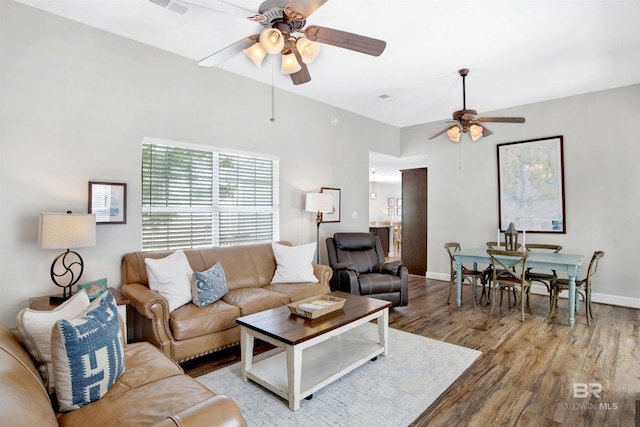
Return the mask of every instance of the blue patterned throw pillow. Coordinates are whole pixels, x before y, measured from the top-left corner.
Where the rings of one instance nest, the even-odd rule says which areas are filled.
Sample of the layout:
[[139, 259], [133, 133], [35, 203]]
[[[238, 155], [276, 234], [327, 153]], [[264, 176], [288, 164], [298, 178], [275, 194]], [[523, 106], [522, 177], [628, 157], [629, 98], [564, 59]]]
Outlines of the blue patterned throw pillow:
[[51, 350], [57, 400], [61, 411], [71, 411], [102, 398], [125, 370], [124, 349], [117, 308], [114, 298], [110, 292], [105, 292], [95, 300], [75, 318], [69, 320], [59, 319], [51, 330]]
[[228, 289], [224, 270], [219, 262], [205, 272], [194, 272], [194, 279], [192, 283], [192, 300], [194, 304], [200, 307], [203, 307], [211, 304], [218, 300], [228, 293]]

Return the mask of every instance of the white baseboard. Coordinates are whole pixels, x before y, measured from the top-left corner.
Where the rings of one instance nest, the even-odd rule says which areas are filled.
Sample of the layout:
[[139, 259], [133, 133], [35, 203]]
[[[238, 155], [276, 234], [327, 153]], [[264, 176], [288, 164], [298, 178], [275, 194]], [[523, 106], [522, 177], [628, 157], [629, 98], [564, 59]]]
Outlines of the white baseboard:
[[[631, 308], [640, 309], [640, 298], [634, 298], [615, 295], [591, 292], [592, 302]], [[446, 273], [427, 272], [425, 276], [429, 279], [449, 281], [450, 275]], [[531, 288], [531, 290], [534, 294], [547, 295], [548, 293], [546, 288], [542, 285], [534, 284]], [[560, 298], [568, 298], [566, 292], [560, 294]]]

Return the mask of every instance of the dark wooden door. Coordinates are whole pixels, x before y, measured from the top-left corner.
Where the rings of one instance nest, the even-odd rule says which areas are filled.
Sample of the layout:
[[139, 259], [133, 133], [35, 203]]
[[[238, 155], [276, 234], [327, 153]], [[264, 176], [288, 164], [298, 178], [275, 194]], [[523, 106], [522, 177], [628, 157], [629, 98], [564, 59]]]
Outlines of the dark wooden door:
[[427, 168], [402, 170], [402, 243], [401, 256], [403, 263], [407, 268], [410, 274], [425, 275], [427, 270]]

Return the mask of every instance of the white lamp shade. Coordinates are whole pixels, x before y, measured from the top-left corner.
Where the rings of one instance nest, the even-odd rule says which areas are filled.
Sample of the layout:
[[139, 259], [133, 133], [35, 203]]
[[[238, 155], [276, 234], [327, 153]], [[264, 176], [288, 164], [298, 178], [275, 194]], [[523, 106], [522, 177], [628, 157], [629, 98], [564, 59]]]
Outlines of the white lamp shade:
[[459, 142], [460, 138], [460, 130], [458, 126], [452, 126], [447, 132], [449, 139], [455, 142]]
[[308, 193], [306, 196], [306, 201], [305, 210], [308, 212], [333, 212], [334, 208], [333, 195], [326, 193]]
[[284, 74], [292, 74], [297, 72], [301, 70], [301, 66], [292, 52], [288, 54], [282, 55], [282, 63], [281, 72]]
[[47, 249], [68, 249], [95, 246], [96, 242], [96, 216], [93, 214], [75, 214], [53, 213], [41, 213], [39, 220], [39, 226], [38, 243], [40, 248]]
[[306, 64], [313, 62], [319, 55], [320, 51], [320, 44], [305, 38], [299, 38], [296, 42], [296, 47], [301, 56], [302, 61]]
[[249, 48], [242, 50], [253, 62], [256, 66], [260, 68], [263, 61], [267, 53], [260, 43], [256, 43]]
[[274, 28], [270, 28], [262, 31], [259, 38], [260, 43], [267, 53], [272, 54], [277, 54], [281, 52], [284, 46], [285, 41], [282, 33], [278, 29]]
[[479, 139], [483, 136], [483, 127], [479, 125], [474, 124], [470, 126], [469, 130], [471, 137], [473, 141], [477, 141]]

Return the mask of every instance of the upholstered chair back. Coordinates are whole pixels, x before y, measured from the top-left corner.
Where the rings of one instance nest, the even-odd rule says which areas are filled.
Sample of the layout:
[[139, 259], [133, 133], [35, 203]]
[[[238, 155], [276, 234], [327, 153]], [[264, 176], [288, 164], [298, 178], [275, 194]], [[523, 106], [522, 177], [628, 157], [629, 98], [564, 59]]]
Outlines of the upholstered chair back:
[[[328, 246], [329, 265], [334, 265], [338, 263], [349, 262], [355, 264], [358, 268], [361, 274], [366, 274], [372, 272], [377, 264], [384, 262], [384, 256], [380, 240], [375, 236], [369, 233], [335, 233], [333, 239], [333, 244]], [[331, 250], [331, 246], [335, 249]]]

